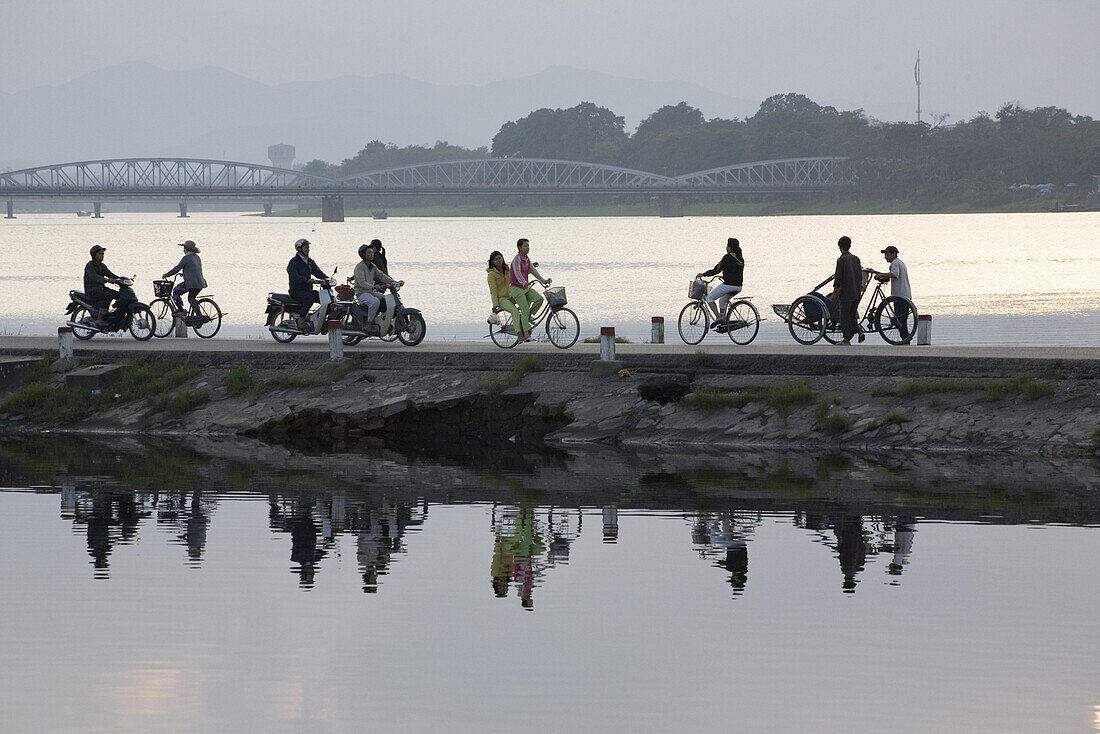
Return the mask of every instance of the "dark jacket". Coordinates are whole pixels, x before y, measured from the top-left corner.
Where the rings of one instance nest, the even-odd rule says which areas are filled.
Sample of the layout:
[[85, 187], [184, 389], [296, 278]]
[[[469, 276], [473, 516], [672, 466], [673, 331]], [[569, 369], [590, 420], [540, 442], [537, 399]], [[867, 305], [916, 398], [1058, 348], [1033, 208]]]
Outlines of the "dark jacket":
[[288, 264], [286, 269], [288, 274], [290, 291], [312, 290], [311, 277], [315, 277], [319, 279], [328, 279], [328, 276], [323, 273], [312, 258], [308, 258], [305, 262], [297, 253]]
[[207, 287], [207, 283], [203, 276], [201, 262], [198, 254], [190, 252], [183, 256], [179, 263], [172, 269], [165, 274], [165, 278], [170, 277], [176, 273], [182, 271], [184, 285], [189, 289], [202, 289]]
[[373, 264], [381, 270], [384, 274], [388, 275], [388, 268], [387, 259], [383, 248], [379, 247], [376, 250], [373, 260]]
[[859, 301], [862, 294], [862, 269], [860, 259], [849, 252], [845, 252], [838, 258], [834, 278], [834, 288], [839, 301]]
[[84, 270], [83, 283], [83, 289], [86, 294], [100, 293], [104, 292], [104, 285], [109, 278], [119, 278], [106, 265], [93, 259], [87, 263]]
[[743, 256], [738, 252], [733, 253], [726, 253], [715, 267], [703, 273], [704, 276], [712, 276], [721, 271], [723, 282], [728, 285], [739, 286], [743, 286], [743, 275], [744, 265]]

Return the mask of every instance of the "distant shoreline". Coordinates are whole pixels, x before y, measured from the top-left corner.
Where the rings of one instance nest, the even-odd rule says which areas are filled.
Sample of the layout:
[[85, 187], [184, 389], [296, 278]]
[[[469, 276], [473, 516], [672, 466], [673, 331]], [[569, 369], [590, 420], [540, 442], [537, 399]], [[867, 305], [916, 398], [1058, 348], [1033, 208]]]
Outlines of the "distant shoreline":
[[[683, 216], [762, 216], [865, 215], [1046, 213], [1079, 213], [1100, 211], [1100, 199], [1094, 208], [1075, 209], [1070, 212], [1059, 210], [1063, 202], [1042, 197], [996, 207], [980, 208], [917, 208], [905, 202], [877, 202], [873, 203], [780, 201], [733, 203], [684, 203]], [[388, 218], [407, 217], [484, 217], [493, 218], [576, 217], [629, 217], [660, 216], [657, 203], [644, 202], [632, 204], [587, 205], [513, 206], [494, 207], [475, 204], [408, 206], [376, 206], [368, 208], [345, 208], [344, 218], [372, 218], [375, 211], [385, 209]], [[286, 210], [274, 212], [271, 216], [282, 217], [320, 216], [320, 207], [301, 210]], [[246, 216], [264, 216], [258, 213]]]

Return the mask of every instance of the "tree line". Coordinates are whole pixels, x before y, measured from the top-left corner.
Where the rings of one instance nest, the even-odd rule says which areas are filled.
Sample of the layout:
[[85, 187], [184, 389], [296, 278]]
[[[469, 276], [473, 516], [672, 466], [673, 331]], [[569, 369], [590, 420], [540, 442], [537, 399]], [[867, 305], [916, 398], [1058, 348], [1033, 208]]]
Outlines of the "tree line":
[[[854, 197], [860, 201], [901, 201], [922, 209], [999, 207], [1037, 195], [1036, 185], [1051, 184], [1066, 199], [1097, 202], [1087, 193], [1094, 189], [1093, 176], [1100, 173], [1100, 122], [1056, 107], [1025, 108], [1017, 103], [1005, 103], [993, 116], [985, 112], [955, 124], [876, 121], [859, 110], [844, 111], [818, 104], [802, 94], [786, 93], [765, 98], [755, 115], [742, 119], [705, 118], [701, 111], [683, 102], [658, 108], [628, 134], [622, 116], [588, 101], [566, 109], [538, 109], [522, 118], [504, 123], [492, 140], [491, 148], [465, 148], [438, 141], [433, 147], [413, 146], [399, 147], [376, 140], [338, 165], [316, 160], [305, 165], [306, 172], [336, 177], [394, 166], [492, 156], [576, 160], [631, 168], [671, 176], [750, 161], [815, 156], [846, 156], [859, 175]], [[840, 195], [852, 198], [852, 190]]]

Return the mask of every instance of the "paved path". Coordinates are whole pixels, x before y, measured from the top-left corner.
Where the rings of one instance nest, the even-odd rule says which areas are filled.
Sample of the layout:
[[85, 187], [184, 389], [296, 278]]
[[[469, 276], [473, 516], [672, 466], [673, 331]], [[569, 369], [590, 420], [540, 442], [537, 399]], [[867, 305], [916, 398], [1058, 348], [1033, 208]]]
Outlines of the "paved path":
[[[738, 346], [720, 339], [694, 348], [677, 341], [664, 344], [616, 344], [617, 356], [669, 355], [693, 354], [700, 348], [710, 355], [764, 356], [859, 355], [883, 357], [925, 358], [929, 357], [1042, 360], [1100, 360], [1100, 347], [1002, 346], [893, 346], [869, 340], [863, 344], [846, 347], [831, 345], [823, 341], [813, 346], [761, 344]], [[139, 342], [129, 337], [97, 337], [90, 341], [75, 341], [75, 353], [104, 352], [174, 352], [286, 354], [329, 352], [327, 337], [300, 338], [289, 344], [278, 344], [272, 340], [248, 339], [228, 339], [168, 338]], [[525, 353], [590, 355], [598, 360], [599, 345], [595, 343], [579, 343], [568, 350], [560, 350], [549, 344], [525, 344], [510, 350], [501, 350], [488, 341], [426, 341], [414, 348], [373, 339], [345, 349], [345, 354], [406, 353], [521, 355]], [[9, 355], [57, 351], [57, 337], [3, 336], [0, 340], [0, 353]]]

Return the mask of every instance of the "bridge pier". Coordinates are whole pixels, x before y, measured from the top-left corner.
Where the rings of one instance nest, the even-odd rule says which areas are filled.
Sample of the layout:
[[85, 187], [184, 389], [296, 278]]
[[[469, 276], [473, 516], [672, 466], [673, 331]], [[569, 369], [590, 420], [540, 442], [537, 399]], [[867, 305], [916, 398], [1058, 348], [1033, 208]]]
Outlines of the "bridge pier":
[[659, 217], [684, 217], [684, 202], [683, 197], [671, 195], [662, 195], [659, 200]]
[[93, 218], [102, 218], [102, 209], [101, 202], [94, 202], [93, 205], [94, 213]]
[[180, 202], [179, 205], [180, 214], [179, 215], [180, 218], [188, 218], [188, 206], [186, 202]]
[[6, 219], [14, 219], [13, 206], [13, 201], [8, 199], [7, 204], [7, 212]]
[[322, 197], [322, 222], [344, 222], [344, 209], [342, 196], [335, 195], [333, 196], [326, 196]]
[[273, 207], [272, 203], [264, 203], [264, 216], [271, 216], [272, 214]]

